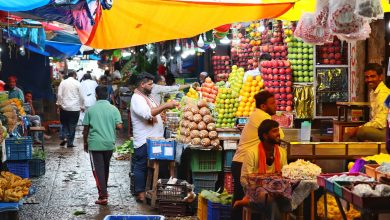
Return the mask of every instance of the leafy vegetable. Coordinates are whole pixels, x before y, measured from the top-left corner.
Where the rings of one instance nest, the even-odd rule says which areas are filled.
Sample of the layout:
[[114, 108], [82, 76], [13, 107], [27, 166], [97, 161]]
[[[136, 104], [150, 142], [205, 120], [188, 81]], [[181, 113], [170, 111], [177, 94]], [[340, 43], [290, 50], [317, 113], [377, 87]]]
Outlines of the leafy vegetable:
[[47, 156], [47, 153], [45, 152], [41, 149], [34, 149], [32, 154], [32, 158], [34, 159], [38, 159], [45, 160]]
[[202, 190], [201, 194], [200, 195], [210, 201], [214, 203], [220, 203], [223, 205], [228, 205], [232, 204], [232, 195], [228, 194], [226, 190], [224, 190], [221, 194], [213, 191], [207, 190]]
[[117, 153], [122, 154], [126, 154], [130, 153], [130, 154], [134, 153], [134, 151], [133, 140], [131, 139], [126, 141], [122, 144], [122, 145], [115, 148], [114, 151]]
[[73, 214], [73, 215], [77, 216], [86, 214], [86, 211], [82, 210], [76, 210], [78, 211], [74, 211]]

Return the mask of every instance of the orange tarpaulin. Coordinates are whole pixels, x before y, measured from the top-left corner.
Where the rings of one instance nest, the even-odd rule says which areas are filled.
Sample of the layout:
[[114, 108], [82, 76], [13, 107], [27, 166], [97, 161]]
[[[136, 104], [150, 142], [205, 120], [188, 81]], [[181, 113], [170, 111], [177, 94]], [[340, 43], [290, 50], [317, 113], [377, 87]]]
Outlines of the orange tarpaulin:
[[116, 0], [110, 10], [103, 10], [100, 19], [92, 32], [88, 42], [82, 42], [94, 48], [107, 49], [122, 48], [167, 40], [192, 37], [196, 35], [222, 25], [235, 22], [241, 22], [250, 21], [267, 18], [275, 18], [283, 14], [291, 8], [294, 4], [295, 0], [269, 0], [255, 1], [258, 3], [246, 3], [249, 1], [243, 1], [239, 3], [203, 2], [198, 2], [170, 0]]

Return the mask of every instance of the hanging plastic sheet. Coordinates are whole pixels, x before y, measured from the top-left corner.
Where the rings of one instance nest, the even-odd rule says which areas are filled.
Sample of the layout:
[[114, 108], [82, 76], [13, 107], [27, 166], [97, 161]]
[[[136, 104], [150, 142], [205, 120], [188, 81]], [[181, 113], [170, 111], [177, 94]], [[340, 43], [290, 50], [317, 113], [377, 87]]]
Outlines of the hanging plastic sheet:
[[46, 5], [51, 1], [49, 0], [0, 0], [0, 10], [5, 11], [24, 11], [31, 10]]
[[43, 28], [24, 28], [26, 27], [18, 28], [12, 27], [8, 29], [9, 31], [10, 36], [22, 39], [26, 44], [32, 43], [36, 45], [43, 50], [45, 47], [45, 42], [46, 36], [45, 32]]
[[[316, 0], [300, 0], [295, 3], [294, 7], [293, 7], [288, 11], [279, 17], [277, 18], [281, 20], [298, 21], [303, 13], [306, 12], [315, 12], [316, 6]], [[384, 12], [390, 12], [390, 4], [388, 0], [381, 0]]]
[[314, 112], [313, 114], [314, 106], [314, 89], [312, 85], [301, 85], [303, 86], [298, 86], [294, 87], [294, 106], [296, 113], [296, 118], [301, 119], [308, 119], [313, 118]]
[[[45, 40], [45, 47], [43, 48], [33, 42], [27, 42], [23, 38], [15, 36], [11, 34], [9, 35], [14, 42], [18, 45], [23, 45], [26, 49], [31, 51], [45, 56], [49, 56], [61, 59], [61, 58], [65, 58], [73, 56], [79, 53], [81, 45], [80, 41], [78, 40], [76, 36], [69, 36], [69, 34], [61, 32], [57, 32], [57, 36], [56, 36], [50, 40]], [[3, 35], [7, 37], [8, 33], [7, 30], [3, 30]], [[61, 41], [55, 41], [53, 40], [63, 40]]]

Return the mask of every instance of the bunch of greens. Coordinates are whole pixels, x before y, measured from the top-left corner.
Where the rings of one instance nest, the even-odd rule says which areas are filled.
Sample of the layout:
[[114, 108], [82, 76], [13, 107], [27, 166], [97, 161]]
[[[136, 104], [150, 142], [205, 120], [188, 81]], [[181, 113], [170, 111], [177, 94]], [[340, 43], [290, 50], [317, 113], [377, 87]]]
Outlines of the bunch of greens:
[[45, 160], [47, 156], [47, 153], [45, 152], [41, 149], [34, 149], [32, 155], [32, 159], [38, 159]]
[[214, 203], [220, 203], [223, 205], [228, 205], [232, 204], [232, 195], [228, 194], [228, 193], [225, 189], [222, 193], [218, 193], [210, 190], [202, 190], [202, 191], [200, 195], [204, 198]]
[[120, 146], [116, 147], [114, 151], [119, 154], [133, 154], [134, 152], [133, 140], [131, 139], [126, 141]]

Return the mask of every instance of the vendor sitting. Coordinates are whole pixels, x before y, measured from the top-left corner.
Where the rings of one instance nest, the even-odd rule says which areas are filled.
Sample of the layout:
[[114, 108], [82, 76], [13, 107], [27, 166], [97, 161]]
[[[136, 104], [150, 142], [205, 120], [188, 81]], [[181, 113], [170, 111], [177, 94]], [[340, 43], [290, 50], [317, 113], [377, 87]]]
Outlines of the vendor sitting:
[[[246, 180], [245, 176], [251, 174], [256, 173], [261, 174], [276, 173], [280, 173], [283, 166], [287, 164], [287, 151], [283, 148], [279, 147], [280, 141], [280, 135], [279, 124], [275, 120], [265, 119], [260, 125], [258, 129], [258, 135], [261, 142], [256, 146], [254, 146], [247, 150], [244, 161], [242, 166], [241, 175], [241, 183], [245, 190]], [[268, 219], [275, 217], [271, 219], [280, 219], [280, 212], [275, 209], [274, 205], [271, 201], [265, 211]], [[246, 195], [243, 200], [235, 202], [234, 206], [245, 205], [249, 203], [249, 199]], [[272, 212], [269, 212], [269, 208], [273, 210]]]
[[[39, 115], [36, 115], [35, 109], [34, 109], [32, 100], [32, 92], [30, 91], [26, 91], [24, 94], [25, 102], [23, 105], [24, 111], [26, 112], [26, 116], [29, 121], [31, 125], [31, 127], [37, 127], [41, 126], [41, 119]], [[37, 144], [41, 144], [41, 142], [39, 139], [39, 133], [35, 133], [34, 140], [35, 143]], [[45, 134], [44, 133], [44, 138], [47, 139], [48, 139], [51, 137]]]
[[365, 141], [384, 142], [386, 139], [386, 124], [388, 113], [388, 109], [384, 103], [386, 99], [390, 94], [390, 89], [384, 84], [383, 79], [383, 72], [382, 67], [378, 64], [374, 63], [370, 63], [365, 66], [364, 73], [365, 77], [365, 81], [370, 91], [369, 95], [369, 99], [371, 108], [371, 120], [363, 125], [349, 130], [344, 140], [347, 141], [352, 137], [356, 137], [358, 141]]

